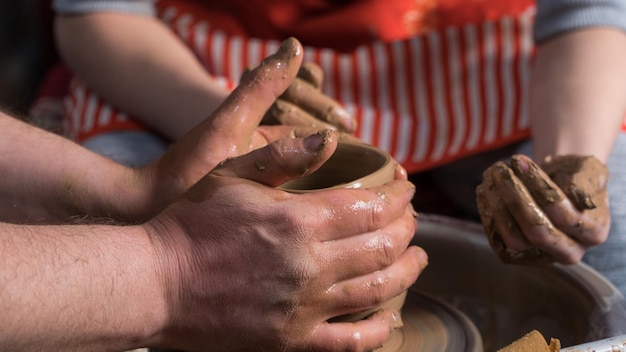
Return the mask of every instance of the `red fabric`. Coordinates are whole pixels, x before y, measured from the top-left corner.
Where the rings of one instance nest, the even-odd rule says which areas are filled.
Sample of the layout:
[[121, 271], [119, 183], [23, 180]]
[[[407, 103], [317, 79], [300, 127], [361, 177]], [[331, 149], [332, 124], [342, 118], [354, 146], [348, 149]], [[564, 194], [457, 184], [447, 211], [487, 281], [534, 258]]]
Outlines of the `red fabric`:
[[78, 142], [81, 142], [91, 137], [111, 132], [120, 131], [146, 131], [150, 130], [142, 124], [130, 118], [124, 113], [101, 101], [99, 97], [88, 88], [84, 86], [80, 80], [73, 78], [70, 83], [69, 92], [65, 97], [64, 102], [66, 112], [64, 118], [64, 130], [67, 137]]
[[361, 0], [354, 1], [344, 0], [232, 0], [228, 1], [216, 0], [193, 0], [189, 1], [169, 0], [158, 0], [157, 5], [161, 7], [176, 6], [184, 12], [195, 13], [197, 18], [204, 18], [214, 26], [223, 30], [225, 34], [266, 39], [282, 40], [290, 36], [296, 37], [305, 45], [330, 48], [343, 52], [349, 51], [359, 46], [376, 40], [387, 41], [404, 39], [430, 30], [462, 25], [470, 23], [479, 23], [517, 14], [535, 4], [533, 0]]
[[[255, 64], [275, 51], [281, 39], [295, 35], [305, 46], [305, 59], [319, 64], [325, 72], [324, 92], [344, 104], [354, 115], [358, 122], [357, 136], [388, 151], [410, 172], [424, 170], [471, 154], [496, 148], [529, 136], [524, 90], [529, 75], [533, 49], [530, 35], [533, 11], [532, 0], [503, 1], [499, 0], [465, 1], [457, 0], [423, 1], [376, 0], [358, 1], [303, 0], [298, 2], [282, 0], [217, 1], [175, 0], [160, 0], [157, 4], [159, 16], [195, 53], [211, 75], [228, 90], [236, 85], [244, 68]], [[66, 102], [68, 109], [66, 117], [73, 138], [81, 140], [100, 133], [123, 129], [138, 129], [142, 127], [78, 83]]]
[[69, 92], [69, 87], [72, 76], [71, 72], [64, 64], [56, 64], [50, 68], [42, 80], [35, 98], [49, 97], [62, 98]]

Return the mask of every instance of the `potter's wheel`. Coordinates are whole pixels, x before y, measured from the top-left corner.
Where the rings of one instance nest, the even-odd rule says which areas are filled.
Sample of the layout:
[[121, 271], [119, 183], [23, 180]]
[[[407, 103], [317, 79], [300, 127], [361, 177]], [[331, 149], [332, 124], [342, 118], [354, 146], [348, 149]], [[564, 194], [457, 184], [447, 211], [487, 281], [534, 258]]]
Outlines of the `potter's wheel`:
[[480, 333], [470, 320], [460, 311], [448, 304], [410, 288], [402, 311], [403, 327], [392, 334], [382, 347], [375, 351], [380, 352], [415, 352], [419, 351], [440, 352], [482, 352], [483, 350]]

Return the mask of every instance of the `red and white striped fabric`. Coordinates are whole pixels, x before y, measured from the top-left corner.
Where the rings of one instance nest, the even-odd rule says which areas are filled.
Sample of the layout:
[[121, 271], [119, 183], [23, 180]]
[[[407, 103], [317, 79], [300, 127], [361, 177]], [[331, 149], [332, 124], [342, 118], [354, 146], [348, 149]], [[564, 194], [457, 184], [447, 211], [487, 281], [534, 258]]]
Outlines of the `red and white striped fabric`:
[[[527, 91], [530, 65], [534, 49], [531, 35], [534, 7], [531, 1], [511, 1], [511, 13], [507, 13], [501, 0], [491, 0], [499, 5], [501, 14], [485, 21], [484, 15], [466, 23], [433, 26], [394, 41], [378, 40], [360, 44], [347, 51], [336, 50], [305, 45], [305, 61], [317, 62], [324, 70], [324, 92], [342, 103], [358, 120], [357, 136], [388, 151], [410, 172], [424, 170], [472, 154], [528, 137]], [[278, 40], [252, 38], [245, 35], [245, 30], [226, 25], [216, 26], [224, 17], [215, 20], [192, 4], [179, 1], [159, 1], [159, 15], [197, 55], [209, 73], [230, 89], [235, 86], [245, 68], [256, 65], [265, 57], [275, 52], [280, 44]], [[68, 101], [68, 123], [72, 136], [80, 140], [96, 134], [117, 129], [136, 129], [141, 127], [101, 101], [77, 82]]]
[[75, 77], [70, 84], [70, 92], [64, 100], [65, 118], [63, 127], [65, 136], [79, 142], [83, 141], [91, 137], [109, 132], [124, 130], [146, 130], [146, 128], [129, 118], [125, 113], [118, 110], [103, 101], [88, 88], [77, 79]]

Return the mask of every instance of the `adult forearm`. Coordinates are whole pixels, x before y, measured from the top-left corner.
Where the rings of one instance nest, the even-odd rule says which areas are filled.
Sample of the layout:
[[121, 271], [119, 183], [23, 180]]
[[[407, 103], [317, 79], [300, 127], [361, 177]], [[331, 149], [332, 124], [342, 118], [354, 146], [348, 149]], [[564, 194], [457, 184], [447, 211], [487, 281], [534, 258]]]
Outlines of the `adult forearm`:
[[544, 156], [551, 154], [575, 154], [594, 155], [604, 162], [608, 157], [626, 111], [626, 34], [620, 30], [605, 28], [590, 28], [555, 37], [540, 45], [536, 58], [531, 85], [531, 100], [530, 113], [536, 158], [541, 161]]
[[149, 180], [142, 180], [139, 172], [120, 165], [87, 150], [68, 140], [25, 123], [17, 119], [0, 112], [0, 130], [2, 134], [0, 141], [0, 220], [14, 222], [54, 223], [66, 220], [70, 216], [87, 214], [99, 217], [112, 216], [125, 219], [138, 219], [144, 214], [136, 214], [143, 208], [142, 200], [149, 197]]
[[71, 16], [58, 16], [56, 22], [56, 35], [58, 46], [64, 60], [77, 75], [106, 100], [166, 136], [177, 139], [211, 113], [229, 93], [217, 84], [206, 72], [194, 55], [172, 32], [157, 19], [151, 17], [108, 12]]
[[100, 351], [125, 350], [139, 347], [147, 342], [165, 320], [165, 303], [150, 240], [141, 227], [93, 226], [32, 226], [0, 224], [0, 310], [2, 314], [0, 321], [0, 346], [7, 351]]

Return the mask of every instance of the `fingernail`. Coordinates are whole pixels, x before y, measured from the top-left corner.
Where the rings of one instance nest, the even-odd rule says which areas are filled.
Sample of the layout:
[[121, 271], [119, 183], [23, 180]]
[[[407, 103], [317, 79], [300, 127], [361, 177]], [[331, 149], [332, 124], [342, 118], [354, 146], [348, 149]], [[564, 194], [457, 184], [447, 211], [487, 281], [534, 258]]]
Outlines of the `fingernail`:
[[301, 48], [296, 39], [292, 37], [290, 37], [283, 41], [280, 46], [279, 51], [279, 52], [288, 51], [292, 51], [293, 53], [292, 57], [297, 56], [301, 54]]
[[[406, 170], [403, 166], [398, 163], [394, 163], [396, 164], [394, 165], [396, 174], [400, 176], [401, 179], [406, 180], [408, 179], [408, 174]], [[413, 188], [415, 188], [414, 185]]]
[[414, 196], [416, 191], [416, 188], [414, 184], [413, 183], [409, 183], [409, 187], [407, 189], [407, 194], [411, 200]]
[[530, 168], [530, 166], [527, 159], [523, 157], [519, 156], [514, 156], [513, 155], [511, 163], [515, 165], [515, 169], [517, 169], [519, 173], [525, 174], [529, 172]]
[[423, 249], [419, 248], [419, 250], [417, 250], [417, 254], [418, 260], [420, 264], [420, 270], [421, 270], [425, 269], [428, 265], [428, 257], [426, 253]]
[[328, 139], [329, 131], [325, 130], [309, 136], [305, 138], [304, 143], [305, 148], [308, 150], [317, 152], [317, 151], [321, 150], [326, 143]]
[[356, 119], [343, 108], [339, 107], [335, 109], [335, 114], [340, 117], [340, 122], [343, 128], [346, 132], [353, 132], [356, 130], [356, 126], [357, 124]]
[[509, 181], [511, 180], [513, 175], [513, 171], [508, 165], [503, 162], [498, 162], [494, 165], [496, 168], [497, 173], [496, 176], [496, 181]]
[[273, 109], [278, 113], [282, 113], [280, 114], [287, 112], [288, 107], [289, 106], [282, 101], [283, 100], [277, 99], [272, 106], [272, 110]]
[[412, 208], [412, 212], [413, 218], [417, 219], [419, 217], [419, 213], [413, 209]]

